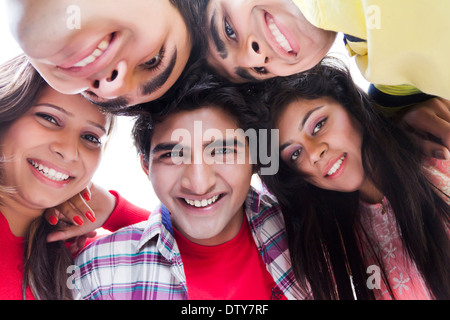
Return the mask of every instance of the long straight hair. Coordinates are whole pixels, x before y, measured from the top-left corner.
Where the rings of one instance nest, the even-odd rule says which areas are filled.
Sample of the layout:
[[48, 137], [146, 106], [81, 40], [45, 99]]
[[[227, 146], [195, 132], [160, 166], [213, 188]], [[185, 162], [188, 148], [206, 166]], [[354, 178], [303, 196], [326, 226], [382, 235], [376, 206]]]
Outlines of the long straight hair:
[[[310, 99], [329, 97], [340, 103], [363, 127], [362, 159], [364, 170], [367, 176], [389, 201], [393, 209], [398, 229], [408, 257], [414, 262], [425, 281], [431, 295], [437, 299], [450, 299], [449, 267], [450, 263], [449, 241], [445, 228], [449, 221], [449, 207], [443, 198], [449, 198], [428, 180], [422, 169], [421, 153], [411, 137], [379, 112], [365, 92], [354, 84], [348, 70], [339, 63], [326, 60], [309, 71], [272, 82], [264, 100], [271, 110], [272, 126], [288, 104], [299, 98]], [[361, 250], [365, 232], [360, 223], [359, 192], [346, 193], [320, 189], [306, 182], [303, 176], [280, 160], [280, 170], [275, 176], [260, 176], [268, 188], [278, 199], [285, 218], [291, 257], [296, 276], [305, 289], [310, 288], [316, 299], [353, 299], [354, 290], [358, 299], [374, 299], [374, 293], [366, 285], [367, 275], [364, 254]], [[376, 256], [383, 270], [382, 279], [393, 297], [380, 256]], [[372, 249], [372, 255], [377, 253]]]

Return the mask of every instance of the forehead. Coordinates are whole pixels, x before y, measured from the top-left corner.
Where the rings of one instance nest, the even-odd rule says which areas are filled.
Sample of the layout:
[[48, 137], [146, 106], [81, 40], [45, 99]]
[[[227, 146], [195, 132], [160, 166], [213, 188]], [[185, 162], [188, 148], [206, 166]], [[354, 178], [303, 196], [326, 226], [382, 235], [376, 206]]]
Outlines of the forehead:
[[47, 85], [42, 91], [38, 98], [33, 105], [42, 104], [51, 104], [56, 106], [62, 109], [78, 118], [96, 122], [106, 127], [106, 123], [111, 119], [112, 115], [107, 115], [101, 112], [98, 107], [94, 105], [88, 101], [79, 94], [73, 95], [68, 95], [60, 93], [54, 89]]
[[[205, 106], [194, 110], [186, 111], [181, 111], [171, 114], [163, 121], [155, 125], [151, 144], [154, 145], [162, 141], [169, 141], [178, 140], [180, 131], [175, 130], [181, 129], [189, 134], [191, 138], [199, 139], [203, 138], [203, 133], [208, 130], [213, 129], [221, 131], [225, 136], [227, 132], [227, 129], [238, 129], [237, 119], [228, 112], [224, 111], [222, 108], [214, 106]], [[197, 137], [198, 132], [202, 134], [202, 136]]]

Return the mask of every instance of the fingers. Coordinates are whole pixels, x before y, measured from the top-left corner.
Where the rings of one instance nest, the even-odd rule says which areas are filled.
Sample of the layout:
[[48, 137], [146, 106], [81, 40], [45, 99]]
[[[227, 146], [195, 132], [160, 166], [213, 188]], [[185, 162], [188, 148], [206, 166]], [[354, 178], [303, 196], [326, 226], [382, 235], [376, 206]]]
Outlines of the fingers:
[[85, 199], [86, 199], [86, 195], [77, 194], [77, 195], [73, 197], [69, 200], [54, 208], [61, 213], [66, 219], [79, 226], [83, 225], [85, 222], [89, 221], [93, 223], [96, 219], [93, 211], [87, 203]]
[[421, 144], [423, 152], [426, 155], [433, 158], [445, 160], [450, 159], [450, 151], [444, 146], [438, 143], [431, 141], [432, 140], [419, 139], [419, 144]]
[[[402, 120], [415, 130], [414, 131], [421, 137], [421, 143], [424, 149], [424, 153], [429, 156], [447, 160], [450, 159], [450, 101], [439, 98], [435, 98], [430, 100], [420, 103], [403, 115]], [[427, 138], [431, 135], [430, 139]]]

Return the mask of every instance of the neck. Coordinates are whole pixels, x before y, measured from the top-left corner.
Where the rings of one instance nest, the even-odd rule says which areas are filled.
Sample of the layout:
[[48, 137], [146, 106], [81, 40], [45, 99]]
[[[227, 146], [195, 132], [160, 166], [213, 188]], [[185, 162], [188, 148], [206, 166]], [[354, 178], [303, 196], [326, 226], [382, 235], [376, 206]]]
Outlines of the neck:
[[6, 219], [8, 223], [10, 229], [14, 236], [19, 237], [24, 237], [28, 231], [29, 227], [34, 220], [43, 214], [43, 210], [39, 209], [29, 208], [19, 203], [9, 197], [1, 200], [0, 211]]
[[378, 190], [372, 182], [367, 179], [366, 180], [363, 184], [359, 190], [360, 198], [362, 200], [370, 204], [381, 203], [384, 197], [384, 196], [381, 191]]

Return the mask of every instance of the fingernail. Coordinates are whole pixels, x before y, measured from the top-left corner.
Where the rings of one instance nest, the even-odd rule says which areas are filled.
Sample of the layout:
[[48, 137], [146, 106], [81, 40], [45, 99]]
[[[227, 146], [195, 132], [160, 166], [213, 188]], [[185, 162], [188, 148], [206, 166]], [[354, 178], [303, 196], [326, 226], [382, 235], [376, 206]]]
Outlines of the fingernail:
[[49, 223], [52, 225], [56, 225], [58, 223], [58, 219], [54, 216], [50, 216], [49, 219]]
[[83, 220], [78, 216], [75, 216], [73, 219], [76, 224], [80, 226], [83, 224]]
[[88, 210], [85, 214], [88, 219], [92, 222], [95, 222], [96, 220], [92, 213], [89, 211]]
[[86, 201], [90, 201], [91, 197], [90, 199], [90, 196], [88, 192], [84, 192], [83, 195], [83, 196]]

